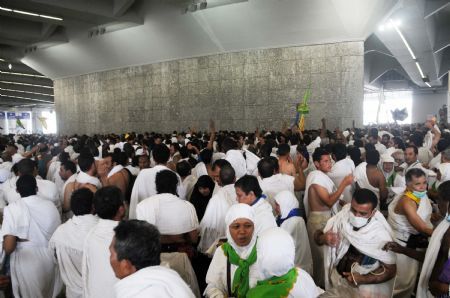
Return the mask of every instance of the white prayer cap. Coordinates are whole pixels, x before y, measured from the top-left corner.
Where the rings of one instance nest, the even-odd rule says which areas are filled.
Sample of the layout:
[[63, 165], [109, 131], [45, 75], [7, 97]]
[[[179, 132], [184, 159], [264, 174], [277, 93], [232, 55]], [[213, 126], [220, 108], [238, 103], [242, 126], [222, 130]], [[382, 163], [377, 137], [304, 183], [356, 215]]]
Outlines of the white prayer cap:
[[274, 198], [280, 207], [281, 214], [281, 218], [283, 219], [287, 217], [292, 209], [300, 208], [299, 207], [299, 203], [297, 199], [291, 191], [285, 190], [280, 192]]
[[11, 172], [6, 169], [2, 168], [1, 170], [0, 168], [0, 183], [1, 183], [5, 182], [9, 177], [10, 179], [11, 173]]
[[191, 134], [186, 134], [186, 138], [190, 138], [191, 136]]
[[347, 138], [349, 136], [350, 132], [346, 130], [344, 131], [343, 131], [342, 135], [343, 133], [344, 137]]
[[394, 163], [395, 161], [393, 157], [391, 155], [387, 154], [382, 154], [380, 160], [381, 158], [381, 163], [390, 163], [390, 162]]
[[178, 139], [174, 136], [171, 138], [171, 142], [174, 143], [178, 143]]
[[288, 232], [281, 228], [275, 227], [266, 230], [259, 235], [257, 246], [258, 257], [257, 260], [258, 268], [261, 268], [261, 279], [264, 280], [276, 276], [282, 276], [295, 266], [294, 262], [295, 256], [295, 247], [294, 240]]

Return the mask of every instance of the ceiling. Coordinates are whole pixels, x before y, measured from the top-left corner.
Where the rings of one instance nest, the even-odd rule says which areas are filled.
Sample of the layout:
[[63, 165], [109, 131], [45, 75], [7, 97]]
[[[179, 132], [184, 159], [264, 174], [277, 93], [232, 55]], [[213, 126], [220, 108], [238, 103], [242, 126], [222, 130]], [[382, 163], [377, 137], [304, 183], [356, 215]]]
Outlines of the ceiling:
[[[398, 34], [393, 30], [380, 31], [376, 29], [390, 18], [402, 20], [399, 27], [409, 42], [432, 85], [437, 88], [443, 84], [443, 75], [450, 65], [450, 27], [449, 23], [450, 1], [432, 0], [379, 0], [375, 1], [343, 0], [208, 0], [206, 9], [200, 9], [200, 0], [9, 0], [0, 0], [0, 6], [62, 18], [58, 20], [14, 13], [0, 9], [0, 57], [6, 61], [0, 61], [0, 83], [1, 105], [40, 105], [48, 103], [17, 97], [25, 97], [40, 100], [53, 101], [53, 89], [41, 86], [51, 87], [54, 79], [135, 65], [147, 64], [167, 60], [240, 50], [359, 40], [366, 40], [365, 84], [370, 88], [380, 88], [385, 80], [402, 79], [414, 87], [426, 87]], [[27, 74], [43, 74], [46, 78], [15, 75], [4, 73], [18, 71]], [[36, 86], [5, 84], [14, 80]], [[5, 89], [34, 92], [30, 93], [9, 91]], [[7, 68], [8, 63], [12, 63], [12, 71]]]
[[[434, 89], [446, 88], [448, 82], [447, 78], [450, 67], [450, 1], [434, 0], [401, 0], [380, 23], [380, 25], [365, 42], [365, 82], [367, 88], [380, 88], [386, 80], [385, 74], [394, 71], [401, 76], [395, 78], [399, 81], [403, 80], [406, 87], [415, 88], [430, 88], [424, 82], [428, 82]], [[395, 24], [410, 47], [416, 59], [415, 61], [390, 20]], [[416, 63], [418, 62], [425, 77], [424, 81]]]

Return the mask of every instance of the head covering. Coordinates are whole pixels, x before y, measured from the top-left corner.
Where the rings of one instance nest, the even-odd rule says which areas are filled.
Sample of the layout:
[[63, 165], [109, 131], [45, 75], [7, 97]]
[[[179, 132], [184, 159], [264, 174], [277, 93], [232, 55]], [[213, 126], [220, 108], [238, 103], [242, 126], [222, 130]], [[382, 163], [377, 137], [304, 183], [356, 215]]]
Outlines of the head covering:
[[229, 227], [235, 220], [243, 218], [255, 222], [253, 209], [248, 204], [236, 204], [230, 208], [225, 218], [226, 226], [227, 226], [226, 230], [228, 241], [222, 245], [222, 249], [229, 262], [237, 267], [233, 277], [231, 288], [232, 292], [237, 297], [245, 297], [249, 289], [249, 278], [250, 266], [257, 262], [256, 247], [256, 233], [253, 232], [252, 238], [248, 245], [244, 247], [238, 246], [233, 239], [229, 231]]
[[395, 162], [394, 158], [390, 155], [386, 154], [381, 155], [381, 159], [380, 157], [381, 163], [383, 163], [388, 162], [388, 163], [392, 162], [393, 163]]
[[[209, 175], [203, 175], [198, 178], [197, 182], [194, 186], [191, 197], [190, 198], [190, 202], [194, 205], [199, 221], [203, 218], [206, 208], [213, 194], [215, 184], [213, 180]], [[199, 189], [200, 187], [205, 188], [209, 188], [210, 192], [208, 196], [204, 196], [200, 193]]]
[[293, 209], [298, 209], [299, 207], [299, 203], [297, 199], [291, 191], [289, 191], [285, 190], [278, 193], [274, 198], [280, 207], [281, 214], [280, 217], [282, 218], [286, 218]]
[[[255, 223], [255, 216], [254, 211], [252, 207], [246, 204], [239, 203], [231, 206], [227, 213], [225, 218], [226, 228], [226, 233], [228, 242], [233, 248], [240, 257], [245, 259], [250, 253], [256, 241], [256, 233], [254, 232], [252, 236], [252, 239], [248, 245], [244, 247], [238, 246], [233, 239], [229, 231], [229, 226], [236, 220], [242, 218], [248, 219], [254, 223]], [[254, 230], [256, 231], [256, 225]]]
[[294, 241], [290, 234], [282, 228], [277, 227], [268, 229], [260, 234], [257, 245], [258, 256], [257, 263], [260, 270], [261, 280], [269, 279], [275, 276], [281, 276], [287, 273], [295, 266], [294, 262], [295, 256], [295, 246]]

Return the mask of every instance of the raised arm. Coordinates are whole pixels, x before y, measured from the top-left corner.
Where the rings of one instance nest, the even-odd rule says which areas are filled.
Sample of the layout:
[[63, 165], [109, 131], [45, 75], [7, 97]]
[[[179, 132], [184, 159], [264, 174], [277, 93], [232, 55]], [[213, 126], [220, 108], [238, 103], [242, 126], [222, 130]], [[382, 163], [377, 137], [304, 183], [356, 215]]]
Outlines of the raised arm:
[[353, 176], [351, 175], [347, 175], [342, 181], [337, 190], [333, 193], [329, 194], [327, 190], [323, 187], [319, 185], [315, 184], [312, 184], [311, 187], [315, 191], [319, 198], [327, 207], [332, 208], [334, 204], [335, 204], [342, 194], [345, 189], [346, 186], [350, 185], [353, 181]]
[[212, 150], [214, 150], [213, 144], [215, 139], [216, 130], [215, 128], [215, 124], [213, 120], [211, 119], [210, 118], [209, 125], [210, 137], [207, 145], [207, 149]]
[[320, 136], [321, 139], [325, 138], [327, 136], [326, 131], [327, 133], [326, 123], [326, 119], [324, 118], [321, 119], [322, 124]]

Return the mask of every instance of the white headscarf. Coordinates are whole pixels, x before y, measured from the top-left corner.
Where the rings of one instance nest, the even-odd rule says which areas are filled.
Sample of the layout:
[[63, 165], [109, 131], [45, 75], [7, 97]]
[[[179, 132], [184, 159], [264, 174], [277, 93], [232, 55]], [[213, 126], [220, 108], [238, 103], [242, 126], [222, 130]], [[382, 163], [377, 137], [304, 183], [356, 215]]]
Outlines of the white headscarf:
[[391, 162], [395, 164], [395, 160], [394, 159], [391, 155], [387, 154], [382, 154], [380, 158], [381, 168], [382, 172], [386, 179], [394, 172], [394, 166], [390, 172], [385, 172], [383, 166], [384, 163], [391, 163]]
[[267, 230], [260, 234], [257, 245], [257, 251], [258, 255], [257, 260], [258, 268], [260, 268], [260, 275], [259, 280], [265, 280], [275, 276], [279, 277], [287, 273], [290, 269], [294, 268], [295, 248], [294, 240], [288, 232], [281, 228], [275, 227]]
[[229, 226], [236, 220], [242, 218], [247, 219], [251, 221], [255, 224], [255, 217], [253, 209], [249, 205], [240, 203], [241, 204], [236, 204], [230, 207], [227, 213], [225, 218], [226, 228], [226, 232], [228, 243], [232, 246], [235, 251], [240, 257], [242, 259], [246, 259], [251, 252], [252, 249], [255, 244], [256, 240], [256, 226], [254, 227], [254, 231], [251, 240], [247, 246], [238, 246], [233, 239], [231, 235], [229, 230]]
[[293, 209], [299, 208], [299, 203], [297, 199], [294, 194], [290, 191], [285, 190], [280, 192], [276, 195], [274, 199], [278, 204], [280, 206], [281, 216], [282, 219], [285, 219]]

